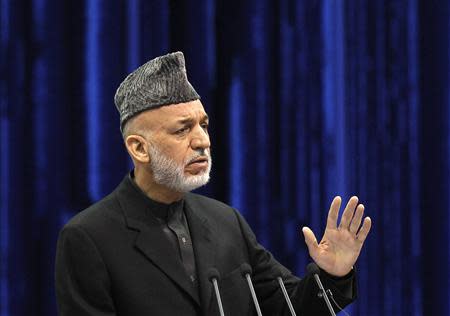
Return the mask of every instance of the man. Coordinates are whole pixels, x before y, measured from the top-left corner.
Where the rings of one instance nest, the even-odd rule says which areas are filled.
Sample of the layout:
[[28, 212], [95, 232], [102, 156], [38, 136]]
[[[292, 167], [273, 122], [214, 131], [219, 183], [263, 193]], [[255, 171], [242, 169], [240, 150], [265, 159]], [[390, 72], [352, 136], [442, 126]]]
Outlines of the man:
[[[225, 315], [254, 315], [255, 310], [247, 283], [242, 274], [243, 263], [250, 265], [256, 294], [260, 302], [263, 315], [290, 315], [276, 278], [281, 276], [297, 312], [302, 315], [328, 315], [326, 304], [317, 295], [317, 287], [312, 276], [299, 279], [279, 263], [257, 241], [255, 236], [241, 215], [231, 207], [220, 202], [188, 192], [208, 183], [211, 166], [210, 143], [208, 132], [208, 119], [198, 95], [187, 79], [183, 54], [179, 52], [156, 58], [141, 66], [127, 77], [117, 90], [115, 100], [120, 116], [125, 145], [134, 163], [134, 169], [110, 195], [77, 215], [63, 228], [58, 241], [56, 263], [56, 290], [60, 315], [219, 315], [219, 309], [210, 279], [213, 268], [220, 277], [219, 286]], [[311, 256], [320, 268], [322, 281], [339, 305], [345, 306], [356, 298], [356, 286], [353, 268], [371, 226], [370, 218], [366, 218], [361, 226], [364, 208], [355, 197], [350, 198], [338, 227], [337, 221], [341, 200], [336, 196], [331, 205], [324, 236], [319, 244], [309, 227], [302, 230]]]

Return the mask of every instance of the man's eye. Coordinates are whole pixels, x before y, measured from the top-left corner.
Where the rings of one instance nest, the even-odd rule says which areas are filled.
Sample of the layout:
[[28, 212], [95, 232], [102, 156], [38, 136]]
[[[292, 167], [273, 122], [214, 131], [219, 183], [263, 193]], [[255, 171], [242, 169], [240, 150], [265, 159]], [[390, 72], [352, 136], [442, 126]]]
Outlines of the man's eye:
[[207, 130], [209, 126], [208, 124], [203, 124], [201, 125], [203, 129]]
[[185, 128], [182, 128], [176, 131], [175, 133], [177, 134], [181, 134], [187, 131], [188, 129], [188, 127], [183, 127]]

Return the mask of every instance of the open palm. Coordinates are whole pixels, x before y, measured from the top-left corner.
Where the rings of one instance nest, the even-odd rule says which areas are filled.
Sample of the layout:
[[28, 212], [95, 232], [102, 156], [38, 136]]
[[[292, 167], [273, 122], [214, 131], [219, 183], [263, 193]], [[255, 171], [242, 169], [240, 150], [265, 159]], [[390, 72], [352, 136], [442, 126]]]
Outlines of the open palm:
[[359, 255], [365, 240], [371, 228], [371, 219], [366, 216], [361, 227], [361, 223], [364, 212], [364, 206], [358, 203], [358, 198], [355, 196], [350, 199], [343, 213], [339, 226], [337, 225], [338, 215], [341, 204], [341, 198], [337, 196], [333, 200], [331, 204], [327, 220], [327, 225], [323, 236], [319, 244], [314, 234], [310, 228], [306, 227], [302, 229], [309, 252], [311, 257], [321, 269], [334, 276], [344, 276], [350, 272]]

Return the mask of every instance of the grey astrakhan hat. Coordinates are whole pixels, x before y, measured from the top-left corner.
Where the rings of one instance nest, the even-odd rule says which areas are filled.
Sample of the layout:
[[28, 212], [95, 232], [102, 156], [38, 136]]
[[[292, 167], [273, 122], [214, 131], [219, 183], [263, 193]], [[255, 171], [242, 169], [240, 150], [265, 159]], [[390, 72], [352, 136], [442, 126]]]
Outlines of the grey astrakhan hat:
[[123, 129], [125, 123], [131, 118], [144, 111], [166, 105], [182, 103], [200, 99], [199, 95], [188, 81], [186, 72], [184, 56], [182, 52], [175, 52], [151, 60], [138, 68], [126, 77], [117, 90], [114, 98], [115, 104], [120, 115], [120, 128]]

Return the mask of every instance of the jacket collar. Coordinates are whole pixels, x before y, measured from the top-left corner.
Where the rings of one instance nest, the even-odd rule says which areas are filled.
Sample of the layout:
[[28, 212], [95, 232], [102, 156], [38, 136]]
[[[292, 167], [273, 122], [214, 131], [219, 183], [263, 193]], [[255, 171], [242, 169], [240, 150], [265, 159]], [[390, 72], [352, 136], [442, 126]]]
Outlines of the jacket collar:
[[186, 211], [186, 215], [190, 229], [191, 237], [193, 240], [194, 251], [196, 259], [196, 268], [200, 287], [201, 305], [205, 315], [208, 315], [209, 306], [211, 301], [211, 296], [213, 289], [212, 284], [208, 277], [208, 271], [215, 266], [216, 242], [215, 236], [217, 236], [212, 225], [209, 224], [207, 219], [203, 213], [207, 213], [209, 211], [204, 209], [204, 206], [198, 205], [195, 194], [187, 194], [185, 199]]
[[117, 189], [117, 196], [125, 217], [126, 224], [128, 228], [139, 232], [135, 242], [135, 247], [164, 273], [184, 291], [191, 297], [194, 302], [200, 305], [198, 298], [187, 276], [182, 263], [178, 257], [174, 255], [175, 250], [164, 234], [156, 217], [151, 214], [151, 210], [145, 195], [134, 187], [131, 181], [134, 181], [127, 175]]
[[173, 247], [164, 234], [156, 217], [151, 214], [151, 209], [149, 209], [148, 197], [138, 188], [133, 183], [131, 178], [128, 174], [123, 180], [116, 190], [117, 196], [125, 217], [126, 224], [128, 228], [139, 232], [134, 245], [152, 262], [157, 266], [182, 289], [199, 305], [206, 311], [209, 307], [212, 291], [212, 285], [208, 278], [207, 274], [210, 268], [215, 267], [215, 250], [214, 231], [213, 227], [208, 224], [208, 220], [204, 215], [204, 206], [199, 205], [195, 194], [187, 193], [185, 197], [185, 209], [194, 249], [196, 261], [196, 266], [200, 289], [200, 302], [186, 274], [182, 263], [177, 256], [174, 256], [174, 251]]

